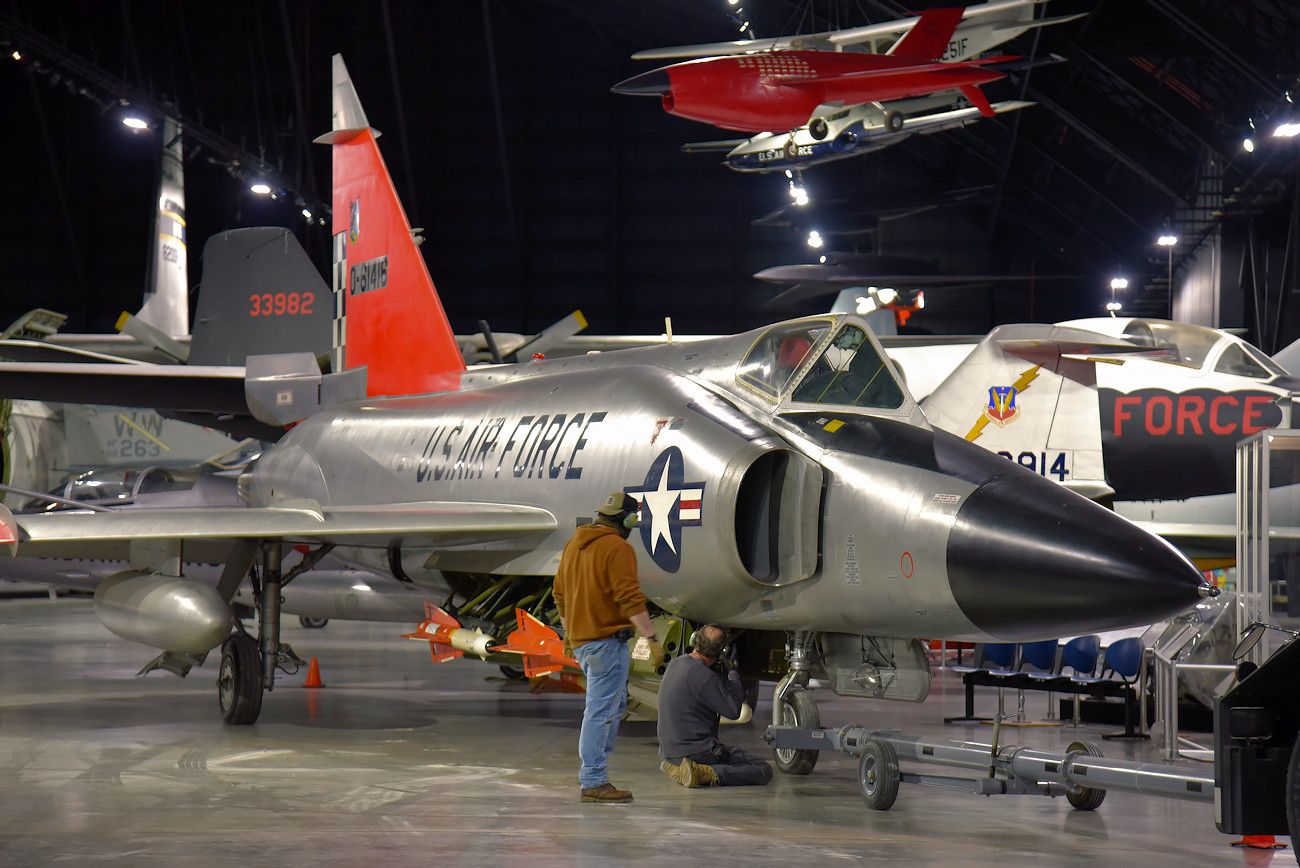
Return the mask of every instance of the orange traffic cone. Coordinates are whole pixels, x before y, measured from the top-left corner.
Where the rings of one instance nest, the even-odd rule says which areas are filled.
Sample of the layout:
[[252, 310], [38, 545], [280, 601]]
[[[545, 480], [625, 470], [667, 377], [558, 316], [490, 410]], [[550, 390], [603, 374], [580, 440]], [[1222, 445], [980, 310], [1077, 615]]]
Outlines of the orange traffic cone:
[[1286, 844], [1277, 842], [1274, 835], [1244, 835], [1242, 839], [1237, 841], [1232, 842], [1232, 846], [1266, 850], [1279, 849], [1285, 849]]
[[322, 682], [319, 669], [318, 662], [316, 657], [312, 657], [310, 660], [308, 673], [306, 681], [303, 686], [306, 688], [321, 688], [325, 686]]

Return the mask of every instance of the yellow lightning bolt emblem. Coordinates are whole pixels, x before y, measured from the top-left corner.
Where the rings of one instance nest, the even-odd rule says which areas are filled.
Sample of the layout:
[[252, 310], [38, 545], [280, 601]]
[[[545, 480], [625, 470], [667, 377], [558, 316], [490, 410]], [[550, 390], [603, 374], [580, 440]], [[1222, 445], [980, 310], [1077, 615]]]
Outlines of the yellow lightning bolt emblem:
[[[1025, 391], [1038, 375], [1041, 366], [1036, 366], [1022, 373], [1014, 383], [1012, 387], [1017, 393]], [[965, 437], [969, 441], [973, 441], [981, 435], [989, 420], [988, 414], [982, 414]]]

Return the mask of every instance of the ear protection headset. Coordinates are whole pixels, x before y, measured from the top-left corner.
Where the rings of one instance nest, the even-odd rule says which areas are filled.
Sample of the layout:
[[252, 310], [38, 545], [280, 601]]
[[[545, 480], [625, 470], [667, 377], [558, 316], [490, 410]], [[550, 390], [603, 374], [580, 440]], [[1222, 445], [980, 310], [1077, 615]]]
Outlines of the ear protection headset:
[[638, 512], [634, 510], [625, 513], [621, 523], [625, 529], [630, 530], [637, 526], [639, 519]]

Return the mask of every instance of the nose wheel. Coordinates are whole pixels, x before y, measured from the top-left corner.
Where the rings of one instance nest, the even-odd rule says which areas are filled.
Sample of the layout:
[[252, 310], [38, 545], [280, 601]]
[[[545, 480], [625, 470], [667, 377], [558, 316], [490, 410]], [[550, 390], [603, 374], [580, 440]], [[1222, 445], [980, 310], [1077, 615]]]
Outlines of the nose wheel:
[[[817, 705], [810, 692], [799, 689], [788, 694], [782, 702], [781, 717], [781, 725], [802, 728], [819, 728], [821, 724]], [[774, 763], [783, 773], [794, 775], [809, 775], [815, 767], [820, 751], [816, 750], [790, 749], [775, 749], [774, 754]]]

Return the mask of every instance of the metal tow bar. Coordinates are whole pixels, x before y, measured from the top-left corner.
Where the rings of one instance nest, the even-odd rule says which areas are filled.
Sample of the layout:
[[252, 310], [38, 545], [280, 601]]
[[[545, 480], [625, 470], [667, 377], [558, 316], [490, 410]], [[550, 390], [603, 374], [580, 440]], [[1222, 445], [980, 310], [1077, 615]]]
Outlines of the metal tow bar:
[[[1084, 740], [1073, 741], [1063, 754], [1024, 747], [998, 745], [1000, 725], [995, 725], [993, 745], [909, 737], [896, 730], [874, 730], [852, 724], [837, 728], [803, 728], [769, 725], [763, 739], [777, 749], [836, 750], [859, 758], [859, 781], [863, 800], [871, 810], [888, 810], [896, 800], [900, 781], [985, 795], [1034, 794], [1055, 797], [1063, 795], [1076, 810], [1093, 810], [1101, 804], [1108, 789], [1168, 798], [1208, 802], [1214, 801], [1214, 773], [1196, 774], [1175, 766], [1104, 758], [1096, 743]], [[900, 772], [899, 760], [971, 769], [984, 773], [980, 777]]]

